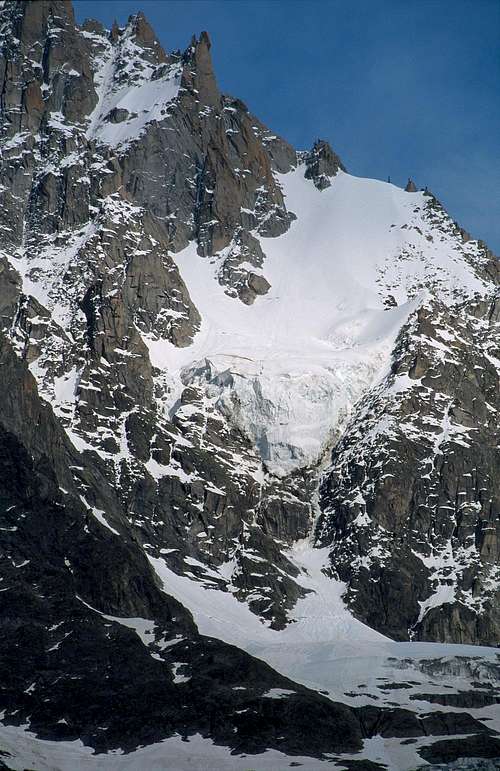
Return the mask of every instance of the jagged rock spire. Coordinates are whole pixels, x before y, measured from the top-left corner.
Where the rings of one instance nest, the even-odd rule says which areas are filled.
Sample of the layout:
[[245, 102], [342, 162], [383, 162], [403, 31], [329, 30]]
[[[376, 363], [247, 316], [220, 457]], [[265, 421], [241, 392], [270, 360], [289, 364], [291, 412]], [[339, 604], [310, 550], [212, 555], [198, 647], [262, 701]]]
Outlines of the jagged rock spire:
[[331, 177], [335, 176], [339, 170], [346, 171], [346, 170], [340, 158], [332, 149], [328, 142], [324, 140], [318, 139], [313, 146], [310, 152], [306, 154], [305, 161], [307, 168], [305, 173], [305, 177], [312, 180], [318, 189], [323, 190], [331, 185]]
[[10, 2], [0, 6], [0, 47], [1, 51], [0, 68], [0, 85], [3, 111], [2, 136], [13, 136], [18, 132], [27, 130], [36, 134], [39, 130], [45, 114], [60, 113], [73, 120], [80, 120], [92, 110], [96, 100], [88, 54], [88, 42], [76, 31], [72, 3], [61, 0], [42, 0], [34, 3]]
[[221, 96], [217, 85], [210, 52], [211, 42], [207, 32], [203, 31], [198, 40], [195, 35], [192, 37], [191, 44], [183, 56], [187, 64], [192, 63], [192, 70], [188, 67], [184, 69], [182, 80], [182, 87], [189, 91], [193, 91], [197, 93], [199, 101], [204, 105], [211, 107], [215, 107], [219, 105]]

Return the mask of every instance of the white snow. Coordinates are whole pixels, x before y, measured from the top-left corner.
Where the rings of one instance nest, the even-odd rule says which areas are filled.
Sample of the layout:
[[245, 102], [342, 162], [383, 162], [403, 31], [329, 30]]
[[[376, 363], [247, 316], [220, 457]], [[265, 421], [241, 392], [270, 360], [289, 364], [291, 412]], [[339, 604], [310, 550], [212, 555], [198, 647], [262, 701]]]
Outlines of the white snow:
[[[99, 142], [116, 148], [126, 146], [131, 140], [136, 140], [150, 123], [163, 119], [169, 106], [176, 97], [180, 87], [182, 68], [181, 64], [155, 66], [146, 61], [142, 48], [135, 43], [132, 28], [127, 26], [117, 46], [113, 46], [107, 41], [103, 41], [104, 51], [95, 61], [97, 71], [95, 79], [99, 100], [90, 117], [86, 136]], [[125, 111], [123, 119], [113, 123], [109, 118], [114, 109]]]
[[[67, 331], [68, 326], [72, 313], [84, 320], [84, 315], [73, 298], [64, 287], [64, 277], [81, 251], [96, 232], [96, 225], [90, 221], [78, 231], [68, 232], [63, 245], [56, 243], [56, 236], [52, 235], [45, 239], [37, 253], [28, 252], [24, 247], [19, 248], [11, 261], [14, 268], [20, 273], [23, 280], [23, 292], [37, 299], [51, 314], [54, 321]], [[66, 400], [71, 396], [67, 389], [63, 389], [61, 396], [62, 400]], [[68, 388], [74, 383], [75, 373], [68, 374], [64, 377], [71, 380]]]
[[67, 742], [41, 741], [23, 727], [0, 725], [0, 743], [3, 751], [11, 754], [4, 758], [13, 771], [23, 771], [28, 768], [38, 771], [72, 771], [89, 768], [98, 771], [176, 771], [250, 771], [275, 771], [282, 768], [287, 768], [292, 760], [301, 764], [301, 771], [316, 771], [332, 765], [327, 761], [323, 762], [302, 756], [290, 757], [276, 750], [270, 750], [258, 755], [233, 755], [229, 748], [215, 745], [211, 740], [198, 734], [189, 737], [189, 741], [183, 741], [179, 735], [124, 755], [120, 750], [97, 755], [80, 741]]
[[[107, 96], [99, 107], [99, 112], [94, 118], [94, 122], [88, 132], [89, 136], [113, 147], [117, 147], [139, 136], [148, 124], [165, 116], [166, 107], [177, 95], [180, 85], [180, 69], [176, 68], [165, 77], [155, 81], [144, 82], [136, 86], [127, 86]], [[114, 108], [128, 111], [130, 117], [118, 123], [113, 123], [105, 118]]]
[[[333, 700], [360, 706], [373, 703], [373, 693], [379, 700], [379, 704], [395, 702], [414, 711], [416, 703], [407, 699], [412, 690], [398, 689], [387, 692], [380, 690], [386, 682], [417, 681], [415, 692], [443, 691], [452, 681], [454, 689], [470, 689], [471, 679], [487, 680], [489, 663], [494, 669], [497, 659], [497, 649], [478, 646], [412, 642], [394, 642], [354, 618], [342, 601], [345, 585], [322, 572], [328, 563], [328, 549], [316, 549], [305, 539], [297, 544], [285, 555], [302, 571], [296, 581], [310, 592], [297, 602], [290, 614], [291, 622], [281, 631], [271, 629], [229, 592], [224, 592], [170, 571], [163, 559], [149, 558], [167, 593], [177, 599], [191, 611], [201, 633], [237, 646], [267, 663], [283, 675], [310, 688], [324, 692]], [[423, 672], [427, 662], [432, 662], [434, 667], [432, 676]], [[425, 703], [426, 712], [443, 708], [438, 704]], [[488, 711], [488, 717], [495, 719], [495, 706]], [[497, 712], [496, 720], [500, 729], [500, 717]]]
[[[448, 236], [428, 241], [422, 214], [426, 199], [420, 194], [408, 194], [392, 185], [339, 173], [330, 188], [320, 192], [303, 175], [302, 166], [279, 178], [286, 197], [287, 207], [298, 215], [287, 233], [277, 238], [260, 238], [266, 257], [262, 271], [271, 284], [271, 290], [249, 307], [228, 296], [217, 280], [220, 260], [199, 257], [193, 244], [174, 257], [190, 294], [202, 317], [202, 325], [192, 345], [181, 349], [151, 336], [145, 338], [153, 363], [169, 372], [174, 385], [172, 405], [184, 384], [206, 381], [207, 396], [253, 440], [269, 470], [279, 475], [318, 459], [345, 424], [355, 402], [387, 369], [394, 340], [403, 324], [424, 298], [423, 284], [430, 280], [438, 296], [449, 299], [485, 291], [485, 286]], [[393, 296], [398, 307], [384, 308], [384, 298]], [[401, 227], [412, 221], [419, 222], [421, 232]]]
[[181, 662], [174, 662], [172, 666], [173, 673], [174, 679], [174, 683], [181, 684], [187, 682], [191, 679], [190, 676], [185, 675], [177, 672], [181, 667], [186, 666]]
[[89, 505], [87, 501], [83, 495], [79, 495], [80, 499], [85, 506], [90, 510], [99, 523], [116, 535], [120, 536], [119, 532], [109, 524], [106, 518], [106, 513], [102, 510], [99, 509], [94, 506]]
[[[416, 744], [404, 745], [400, 739], [386, 739], [378, 736], [365, 740], [363, 753], [359, 754], [334, 755], [339, 759], [335, 764], [330, 757], [322, 761], [305, 756], [288, 756], [276, 750], [269, 750], [257, 755], [232, 754], [229, 748], [217, 746], [209, 739], [195, 733], [186, 741], [176, 736], [127, 754], [118, 751], [97, 755], [80, 741], [46, 741], [37, 739], [34, 734], [22, 727], [0, 725], [0, 741], [3, 749], [11, 755], [4, 757], [13, 771], [24, 771], [27, 767], [39, 771], [74, 771], [78, 769], [92, 769], [106, 771], [137, 771], [145, 769], [149, 771], [251, 771], [285, 771], [293, 761], [302, 771], [316, 771], [346, 768], [342, 761], [367, 759], [387, 765], [388, 771], [405, 771], [409, 769], [425, 768], [426, 764], [416, 752], [417, 747], [433, 744], [438, 737], [420, 737]], [[445, 738], [465, 738], [450, 736]]]
[[179, 575], [170, 570], [162, 558], [148, 557], [162, 583], [166, 593], [178, 599], [192, 612], [201, 633], [209, 636], [213, 636], [248, 650], [280, 648], [285, 645], [293, 647], [299, 645], [304, 651], [315, 644], [348, 645], [367, 643], [382, 644], [389, 641], [385, 637], [354, 618], [341, 599], [346, 588], [343, 583], [331, 578], [323, 571], [328, 563], [328, 549], [313, 549], [308, 539], [297, 543], [286, 555], [302, 572], [296, 582], [309, 591], [305, 598], [299, 599], [290, 614], [291, 622], [284, 630], [276, 631], [265, 625], [260, 618], [250, 611], [247, 605], [239, 601], [230, 593], [207, 587], [183, 575]]
[[273, 688], [263, 694], [263, 697], [267, 698], [280, 699], [285, 698], [297, 692], [287, 689]]

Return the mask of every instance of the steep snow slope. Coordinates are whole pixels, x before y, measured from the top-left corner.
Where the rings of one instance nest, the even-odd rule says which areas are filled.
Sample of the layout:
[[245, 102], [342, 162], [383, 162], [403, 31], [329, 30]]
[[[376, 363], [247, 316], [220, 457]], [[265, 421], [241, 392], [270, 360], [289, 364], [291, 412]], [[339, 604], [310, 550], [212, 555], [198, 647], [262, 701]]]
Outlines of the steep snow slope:
[[[185, 576], [181, 576], [168, 569], [163, 559], [150, 557], [150, 561], [168, 593], [180, 599], [194, 613], [200, 631], [204, 634], [217, 637], [243, 648], [275, 645], [306, 646], [321, 643], [332, 645], [374, 643], [382, 644], [388, 639], [353, 618], [342, 601], [344, 586], [342, 582], [331, 579], [322, 571], [328, 560], [328, 549], [313, 549], [308, 540], [296, 544], [287, 555], [301, 572], [298, 582], [308, 593], [304, 598], [299, 600], [290, 615], [291, 622], [283, 631], [276, 631], [263, 624], [259, 617], [250, 612], [246, 604], [240, 602], [229, 592], [223, 592], [205, 586]], [[220, 573], [224, 574], [224, 567], [220, 567]]]
[[[496, 648], [430, 643], [400, 643], [390, 640], [353, 617], [343, 602], [344, 584], [328, 576], [329, 549], [316, 549], [305, 539], [295, 544], [287, 555], [301, 571], [298, 581], [308, 592], [293, 608], [288, 626], [282, 630], [272, 630], [229, 592], [222, 592], [169, 570], [163, 559], [149, 558], [167, 593], [177, 598], [192, 612], [200, 632], [238, 646], [268, 663], [284, 675], [311, 688], [329, 691], [331, 699], [351, 702], [356, 705], [369, 704], [374, 692], [383, 687], [377, 680], [407, 682], [409, 669], [419, 670], [418, 661], [423, 660], [430, 670], [430, 663], [434, 662], [435, 685], [454, 670], [454, 688], [467, 687], [472, 673], [468, 659], [476, 660], [477, 678], [489, 682], [488, 665], [492, 667], [492, 680], [497, 662]], [[384, 696], [408, 706], [408, 694], [389, 693]], [[361, 682], [367, 690], [357, 694], [354, 700], [345, 691], [358, 687]]]
[[288, 232], [277, 238], [260, 238], [266, 257], [262, 272], [272, 285], [270, 291], [249, 307], [227, 296], [217, 280], [227, 249], [215, 258], [200, 258], [192, 244], [175, 258], [191, 296], [202, 317], [202, 326], [192, 345], [180, 349], [150, 336], [147, 341], [153, 363], [172, 374], [174, 401], [183, 385], [207, 381], [207, 395], [253, 439], [269, 471], [281, 475], [317, 460], [348, 419], [354, 402], [386, 371], [396, 335], [430, 287], [438, 297], [451, 301], [485, 292], [486, 285], [476, 274], [471, 260], [476, 257], [474, 244], [469, 245], [470, 263], [451, 234], [445, 233], [425, 218], [428, 199], [424, 193], [407, 193], [392, 185], [339, 172], [330, 188], [320, 191], [304, 175], [303, 164], [279, 178], [288, 209], [297, 215]]
[[149, 123], [161, 120], [166, 114], [169, 105], [179, 92], [182, 67], [179, 63], [152, 63], [146, 59], [143, 48], [136, 44], [133, 27], [127, 27], [119, 42], [119, 46], [114, 46], [100, 36], [87, 31], [81, 31], [82, 35], [99, 44], [101, 48], [93, 60], [97, 73], [95, 77], [99, 102], [90, 116], [86, 136], [111, 147], [123, 147], [126, 143], [137, 139]]

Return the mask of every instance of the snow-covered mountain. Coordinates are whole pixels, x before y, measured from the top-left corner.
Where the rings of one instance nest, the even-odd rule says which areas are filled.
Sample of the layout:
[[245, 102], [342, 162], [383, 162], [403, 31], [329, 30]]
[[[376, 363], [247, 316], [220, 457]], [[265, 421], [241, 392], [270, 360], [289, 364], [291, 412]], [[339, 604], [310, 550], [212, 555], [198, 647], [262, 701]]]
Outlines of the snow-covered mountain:
[[352, 176], [326, 142], [318, 141], [309, 152], [297, 152], [254, 117], [240, 100], [219, 93], [206, 32], [183, 52], [165, 53], [142, 13], [108, 32], [95, 20], [76, 25], [70, 1], [1, 2], [0, 206], [0, 508], [1, 700], [0, 762], [13, 769], [131, 768], [276, 769], [300, 762], [303, 768], [394, 768], [498, 768], [500, 675], [499, 461], [500, 273], [496, 257], [454, 223], [431, 193]]

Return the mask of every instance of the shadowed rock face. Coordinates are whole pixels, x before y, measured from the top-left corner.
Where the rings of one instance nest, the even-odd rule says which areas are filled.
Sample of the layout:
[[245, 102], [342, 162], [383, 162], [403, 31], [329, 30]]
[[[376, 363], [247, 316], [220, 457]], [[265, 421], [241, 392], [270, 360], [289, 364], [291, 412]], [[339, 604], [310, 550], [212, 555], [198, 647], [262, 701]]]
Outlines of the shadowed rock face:
[[[429, 763], [436, 763], [455, 764], [458, 759], [469, 758], [479, 759], [481, 758], [498, 760], [500, 753], [500, 742], [497, 738], [474, 735], [465, 739], [446, 740], [440, 741], [420, 750], [421, 756]], [[494, 769], [496, 764], [491, 765], [477, 761], [477, 765], [464, 763], [462, 767], [488, 771], [490, 769]], [[447, 765], [443, 768], [453, 768], [453, 765]], [[454, 768], [461, 768], [457, 763]]]
[[[420, 310], [412, 325], [402, 333], [387, 384], [394, 392], [403, 377], [412, 385], [401, 397], [387, 398], [385, 387], [367, 395], [332, 457], [332, 466], [322, 486], [323, 512], [318, 526], [322, 543], [332, 543], [331, 561], [343, 579], [348, 581], [350, 601], [356, 615], [395, 638], [498, 644], [500, 637], [498, 571], [500, 458], [498, 452], [498, 368], [489, 351], [499, 349], [498, 298], [488, 302], [473, 302], [460, 308], [458, 318], [435, 302]], [[368, 445], [362, 438], [374, 431], [377, 439]], [[446, 336], [448, 356], [438, 346]], [[382, 433], [375, 428], [383, 421], [387, 427]], [[440, 600], [439, 593], [447, 592], [445, 605]]]
[[[193, 39], [185, 52], [165, 52], [142, 13], [108, 32], [96, 21], [76, 26], [71, 2], [14, 0], [1, 6], [0, 105], [0, 606], [0, 707], [7, 722], [30, 726], [40, 737], [83, 741], [99, 750], [137, 747], [169, 736], [199, 733], [243, 753], [269, 749], [309, 756], [357, 751], [368, 736], [411, 737], [481, 732], [495, 745], [485, 726], [463, 711], [422, 717], [409, 709], [345, 706], [286, 678], [238, 648], [200, 634], [189, 610], [163, 586], [150, 563], [159, 558], [176, 574], [238, 599], [275, 631], [286, 628], [297, 602], [309, 594], [288, 547], [305, 537], [330, 550], [331, 573], [346, 582], [346, 601], [356, 617], [393, 638], [493, 644], [500, 643], [499, 576], [498, 298], [492, 295], [450, 306], [436, 296], [431, 278], [422, 288], [429, 293], [396, 339], [390, 371], [359, 401], [337, 444], [325, 448], [328, 466], [300, 467], [280, 478], [268, 473], [258, 448], [216, 400], [217, 389], [231, 383], [232, 372], [216, 373], [208, 359], [193, 364], [178, 387], [158, 364], [165, 352], [189, 347], [204, 321], [177, 267], [176, 254], [193, 242], [199, 257], [216, 265], [216, 278], [233, 303], [248, 305], [270, 300], [264, 239], [285, 235], [297, 216], [288, 210], [279, 177], [302, 164], [305, 178], [321, 192], [333, 186], [344, 165], [326, 142], [318, 140], [310, 152], [300, 154], [251, 115], [243, 102], [220, 92], [212, 66], [208, 33]], [[451, 237], [458, 261], [469, 238], [429, 194], [424, 219], [436, 238]], [[420, 687], [420, 695], [444, 707], [491, 705], [496, 695], [439, 698]], [[476, 245], [477, 275], [498, 286], [498, 265], [483, 244]], [[436, 762], [459, 750], [445, 743], [426, 752]], [[286, 690], [286, 698], [268, 698], [272, 689]]]

